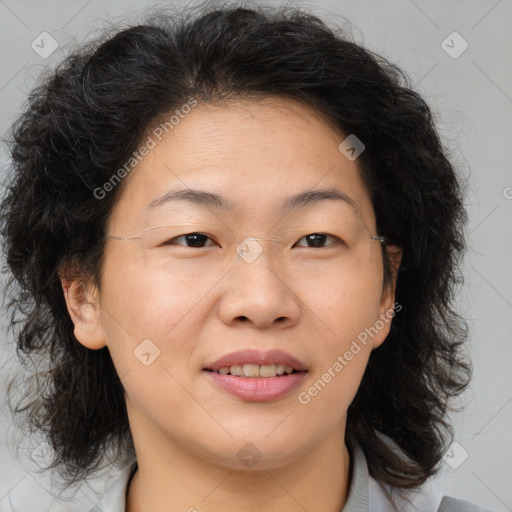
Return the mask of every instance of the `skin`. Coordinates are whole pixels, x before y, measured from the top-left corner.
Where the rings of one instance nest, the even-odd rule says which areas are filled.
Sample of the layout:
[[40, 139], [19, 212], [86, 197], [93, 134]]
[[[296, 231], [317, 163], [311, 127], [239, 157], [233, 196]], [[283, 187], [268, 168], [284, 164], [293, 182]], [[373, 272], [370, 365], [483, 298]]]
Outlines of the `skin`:
[[[356, 393], [372, 350], [383, 344], [391, 326], [388, 322], [308, 404], [298, 402], [298, 393], [308, 389], [348, 349], [359, 334], [393, 308], [395, 282], [383, 290], [383, 269], [380, 242], [364, 241], [360, 258], [343, 268], [341, 248], [311, 249], [302, 237], [312, 233], [335, 233], [339, 219], [358, 219], [348, 204], [327, 200], [283, 216], [278, 212], [286, 197], [305, 190], [334, 187], [350, 196], [357, 204], [368, 235], [377, 234], [370, 196], [360, 176], [357, 160], [349, 161], [337, 148], [344, 137], [311, 107], [278, 97], [257, 101], [243, 100], [213, 105], [199, 104], [158, 143], [127, 178], [107, 226], [107, 233], [125, 237], [140, 233], [143, 228], [169, 222], [198, 224], [175, 233], [206, 232], [219, 243], [205, 249], [190, 248], [182, 238], [176, 266], [149, 259], [137, 241], [107, 241], [99, 289], [63, 279], [64, 291], [78, 341], [94, 351], [107, 345], [125, 390], [126, 403], [139, 466], [128, 490], [126, 511], [294, 511], [299, 510], [331, 512], [342, 510], [350, 484], [350, 454], [344, 442], [347, 409]], [[273, 402], [251, 403], [231, 395], [211, 383], [201, 371], [207, 362], [241, 348], [282, 349], [304, 362], [309, 371], [301, 387], [289, 395]], [[143, 211], [153, 199], [173, 188], [198, 188], [223, 195], [236, 205], [235, 211], [215, 211], [185, 202], [166, 205], [146, 215]], [[262, 254], [250, 264], [231, 257], [244, 236], [281, 238], [283, 242], [261, 241]], [[133, 353], [143, 339], [151, 339], [161, 354], [147, 367]], [[262, 456], [252, 468], [244, 464], [236, 453], [250, 441]], [[399, 249], [390, 247], [395, 265], [400, 265]], [[287, 254], [296, 259], [279, 256], [278, 246]], [[302, 238], [302, 247], [291, 247]]]

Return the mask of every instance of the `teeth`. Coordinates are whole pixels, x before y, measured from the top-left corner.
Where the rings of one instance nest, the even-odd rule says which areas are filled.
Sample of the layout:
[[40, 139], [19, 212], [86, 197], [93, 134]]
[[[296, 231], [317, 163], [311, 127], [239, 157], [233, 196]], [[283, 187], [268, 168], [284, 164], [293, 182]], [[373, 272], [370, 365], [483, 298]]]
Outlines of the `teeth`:
[[243, 366], [241, 365], [233, 365], [230, 367], [230, 371], [231, 375], [238, 376], [243, 376]]
[[229, 367], [223, 367], [219, 369], [217, 373], [224, 375], [230, 374], [236, 376], [240, 376], [252, 378], [263, 377], [275, 377], [276, 375], [291, 374], [293, 371], [293, 367], [279, 364], [265, 365], [245, 364], [243, 365], [233, 365]]
[[248, 364], [244, 364], [243, 367], [243, 376], [246, 377], [259, 377], [260, 375], [260, 368], [258, 365]]
[[259, 374], [260, 377], [275, 377], [277, 374], [276, 365], [262, 365], [261, 367], [257, 366], [256, 365], [256, 370]]

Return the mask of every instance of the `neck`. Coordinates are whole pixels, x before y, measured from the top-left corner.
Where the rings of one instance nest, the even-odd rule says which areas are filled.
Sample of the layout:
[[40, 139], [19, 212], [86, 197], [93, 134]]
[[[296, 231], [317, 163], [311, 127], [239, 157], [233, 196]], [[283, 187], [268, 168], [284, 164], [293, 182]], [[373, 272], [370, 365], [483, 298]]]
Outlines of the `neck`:
[[310, 512], [340, 512], [346, 502], [350, 481], [350, 464], [349, 453], [344, 443], [344, 426], [334, 431], [320, 443], [301, 457], [288, 464], [258, 469], [258, 462], [249, 469], [240, 470], [201, 458], [175, 443], [154, 436], [150, 437], [152, 443], [143, 442], [149, 438], [134, 440], [137, 454], [138, 468], [130, 483], [126, 499], [126, 512], [193, 512], [224, 511], [251, 512], [255, 510], [267, 512], [295, 512], [300, 509]]

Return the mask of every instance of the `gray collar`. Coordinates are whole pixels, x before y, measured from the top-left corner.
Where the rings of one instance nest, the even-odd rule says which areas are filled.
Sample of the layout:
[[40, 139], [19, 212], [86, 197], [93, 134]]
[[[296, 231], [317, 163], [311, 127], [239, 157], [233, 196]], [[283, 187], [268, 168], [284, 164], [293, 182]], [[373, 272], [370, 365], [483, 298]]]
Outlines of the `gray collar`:
[[367, 464], [365, 456], [359, 444], [356, 443], [350, 450], [351, 462], [351, 477], [349, 487], [349, 491], [345, 505], [341, 512], [369, 512], [369, 476]]

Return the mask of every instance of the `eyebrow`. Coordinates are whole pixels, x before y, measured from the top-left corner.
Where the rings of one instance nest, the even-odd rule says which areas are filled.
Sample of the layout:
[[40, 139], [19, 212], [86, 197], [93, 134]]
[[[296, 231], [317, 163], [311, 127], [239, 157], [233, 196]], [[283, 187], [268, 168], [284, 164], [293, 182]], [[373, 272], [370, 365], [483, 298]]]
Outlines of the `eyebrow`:
[[[146, 210], [156, 208], [164, 204], [175, 201], [186, 201], [204, 207], [211, 208], [217, 210], [233, 210], [235, 207], [234, 203], [221, 195], [207, 191], [192, 189], [174, 189], [151, 201], [146, 208]], [[347, 203], [359, 213], [360, 209], [356, 202], [348, 195], [334, 188], [308, 190], [289, 197], [286, 199], [281, 208], [281, 213], [287, 213], [293, 210], [302, 209], [326, 200], [338, 201]]]

